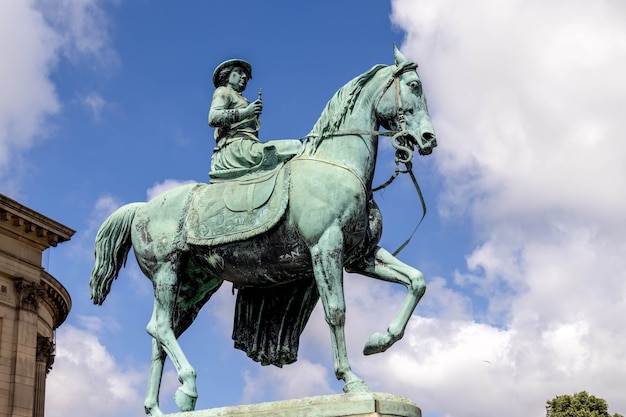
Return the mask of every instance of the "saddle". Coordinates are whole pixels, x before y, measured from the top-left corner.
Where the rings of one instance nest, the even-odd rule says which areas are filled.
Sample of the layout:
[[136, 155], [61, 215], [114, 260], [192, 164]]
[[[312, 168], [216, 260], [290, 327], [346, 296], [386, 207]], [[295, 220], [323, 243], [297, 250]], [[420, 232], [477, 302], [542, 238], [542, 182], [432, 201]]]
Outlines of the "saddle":
[[248, 212], [259, 208], [265, 204], [273, 193], [278, 175], [278, 168], [271, 171], [253, 175], [248, 178], [244, 177], [240, 180], [227, 183], [224, 193], [224, 202], [227, 208], [234, 212]]
[[189, 244], [210, 246], [217, 245], [245, 240], [263, 233], [267, 231], [277, 224], [284, 214], [288, 203], [288, 197], [290, 170], [290, 164], [279, 164], [276, 168], [270, 171], [262, 171], [246, 175], [234, 180], [210, 184], [199, 184], [192, 192], [185, 227], [186, 240]]

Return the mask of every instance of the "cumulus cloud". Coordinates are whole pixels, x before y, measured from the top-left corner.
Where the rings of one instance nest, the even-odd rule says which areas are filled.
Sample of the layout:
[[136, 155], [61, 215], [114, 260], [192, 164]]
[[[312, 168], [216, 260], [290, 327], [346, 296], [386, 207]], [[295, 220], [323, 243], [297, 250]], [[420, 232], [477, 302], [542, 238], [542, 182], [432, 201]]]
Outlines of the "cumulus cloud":
[[[429, 297], [417, 307], [420, 315], [437, 316], [432, 318], [413, 317], [405, 337], [388, 351], [382, 355], [363, 356], [362, 351], [366, 341], [373, 333], [385, 331], [399, 310], [407, 294], [403, 287], [355, 274], [345, 274], [344, 280], [346, 307], [346, 333], [348, 353], [355, 372], [364, 379], [376, 391], [399, 392], [415, 399], [414, 386], [397, 380], [398, 376], [410, 380], [415, 368], [410, 367], [414, 360], [435, 355], [444, 345], [448, 350], [447, 356], [439, 357], [438, 361], [451, 364], [442, 373], [451, 372], [455, 365], [469, 356], [480, 365], [486, 360], [501, 361], [503, 346], [510, 336], [500, 330], [472, 322], [469, 316], [469, 301], [462, 295], [454, 292], [447, 288], [443, 279], [439, 277], [428, 290]], [[298, 362], [280, 369], [273, 367], [254, 368], [254, 372], [247, 372], [244, 377], [245, 383], [244, 401], [254, 401], [260, 398], [283, 399], [335, 393], [342, 388], [341, 383], [334, 383], [333, 360], [329, 327], [324, 319], [322, 306], [319, 302], [302, 336]], [[469, 348], [463, 344], [475, 334], [487, 334], [487, 340], [481, 340], [458, 358], [452, 359], [458, 352]], [[215, 309], [228, 312], [218, 317], [225, 327], [232, 324], [232, 307], [228, 309]], [[446, 339], [458, 331], [453, 342]], [[301, 378], [300, 385], [295, 387], [297, 378]], [[469, 328], [463, 328], [467, 323], [474, 324]], [[404, 385], [403, 389], [398, 391], [399, 385]], [[410, 366], [403, 370], [404, 363]], [[428, 353], [422, 348], [427, 347]], [[427, 365], [436, 368], [434, 364]]]
[[[418, 61], [439, 139], [435, 160], [445, 186], [438, 205], [442, 217], [471, 216], [478, 244], [467, 256], [467, 267], [448, 279], [475, 299], [485, 300], [486, 311], [474, 312], [475, 321], [457, 313], [452, 321], [444, 315], [413, 319], [407, 341], [373, 369], [384, 383], [412, 396], [426, 411], [447, 416], [541, 415], [546, 400], [558, 395], [586, 390], [606, 399], [617, 410], [626, 408], [617, 382], [626, 377], [621, 364], [626, 344], [622, 317], [626, 317], [625, 251], [626, 175], [626, 144], [622, 141], [621, 125], [626, 104], [626, 88], [619, 75], [626, 71], [626, 31], [623, 25], [626, 9], [616, 2], [475, 2], [394, 0], [392, 20], [408, 34], [402, 48], [405, 55]], [[395, 372], [383, 373], [396, 363], [403, 364]]]
[[61, 51], [63, 56], [75, 62], [81, 60], [88, 60], [106, 68], [110, 68], [118, 63], [118, 57], [112, 45], [109, 33], [109, 19], [105, 9], [106, 4], [117, 3], [117, 0], [39, 0], [36, 5], [43, 12], [48, 23], [59, 35], [61, 42]]
[[29, 2], [10, 1], [0, 3], [0, 54], [6, 58], [0, 68], [0, 179], [5, 175], [11, 165], [16, 163], [20, 154], [32, 146], [36, 137], [43, 134], [47, 117], [58, 112], [61, 107], [53, 84], [49, 79], [49, 74], [58, 61], [57, 52], [61, 41], [59, 35], [46, 24], [42, 16]]
[[[50, 133], [51, 117], [61, 112], [62, 105], [51, 76], [61, 58], [68, 58], [77, 63], [99, 63], [92, 68], [110, 68], [116, 64], [117, 60], [108, 35], [108, 23], [100, 0], [70, 0], [54, 1], [47, 0], [38, 2], [20, 1], [0, 1], [0, 54], [11, 59], [4, 59], [0, 71], [0, 179], [11, 169], [11, 182], [6, 185], [12, 189], [3, 191], [15, 193], [19, 188], [19, 177], [24, 168], [21, 162], [22, 155], [32, 147], [38, 139], [44, 138]], [[103, 104], [93, 100], [98, 96], [93, 96], [90, 102], [92, 109], [101, 108]]]
[[147, 199], [150, 200], [159, 195], [171, 189], [184, 185], [188, 184], [197, 183], [193, 180], [185, 180], [167, 179], [162, 182], [154, 184], [151, 188], [147, 190]]
[[319, 364], [312, 363], [305, 359], [303, 359], [285, 368], [268, 367], [256, 368], [255, 373], [245, 372], [244, 377], [245, 383], [242, 402], [247, 403], [263, 401], [270, 401], [274, 399], [284, 399], [299, 398], [323, 394], [333, 394], [334, 392], [328, 384], [327, 368]]
[[[66, 324], [58, 332], [55, 363], [53, 371], [49, 375], [47, 385], [46, 415], [53, 417], [58, 416], [77, 415], [107, 416], [112, 414], [121, 416], [136, 417], [143, 416], [143, 393], [146, 382], [147, 370], [118, 364], [93, 332], [85, 330]], [[91, 331], [96, 322], [88, 319]]]
[[626, 63], [626, 48], [621, 20], [624, 11], [610, 3], [589, 5], [585, 2], [523, 3], [510, 2], [497, 6], [487, 3], [470, 3], [457, 7], [450, 2], [417, 2], [395, 1], [394, 20], [407, 31], [406, 53], [421, 61], [430, 99], [436, 109], [437, 127], [444, 142], [438, 160], [449, 186], [444, 204], [450, 208], [470, 205], [474, 215], [493, 219], [513, 213], [530, 218], [546, 209], [566, 209], [568, 215], [582, 217], [592, 214], [599, 218], [611, 214], [606, 220], [614, 220], [626, 205], [626, 196], [618, 191], [624, 188], [625, 169], [622, 163], [626, 149], [620, 138], [621, 113], [626, 95], [626, 89], [619, 76]]

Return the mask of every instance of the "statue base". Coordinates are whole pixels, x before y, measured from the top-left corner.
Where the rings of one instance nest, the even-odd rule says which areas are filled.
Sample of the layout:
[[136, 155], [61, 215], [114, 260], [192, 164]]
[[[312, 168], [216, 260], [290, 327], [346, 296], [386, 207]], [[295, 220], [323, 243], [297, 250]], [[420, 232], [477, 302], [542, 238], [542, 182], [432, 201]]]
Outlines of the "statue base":
[[351, 393], [344, 394], [310, 397], [290, 400], [235, 406], [168, 414], [167, 417], [421, 417], [421, 411], [416, 404], [404, 397], [386, 393]]

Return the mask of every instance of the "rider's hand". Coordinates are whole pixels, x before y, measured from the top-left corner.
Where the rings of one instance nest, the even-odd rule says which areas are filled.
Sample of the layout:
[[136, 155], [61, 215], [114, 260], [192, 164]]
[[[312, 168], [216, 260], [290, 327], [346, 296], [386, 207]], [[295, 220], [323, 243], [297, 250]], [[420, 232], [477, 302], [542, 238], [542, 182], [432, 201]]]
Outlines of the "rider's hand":
[[258, 99], [257, 100], [249, 104], [244, 110], [246, 118], [254, 116], [258, 116], [261, 114], [263, 105], [262, 104], [262, 100]]

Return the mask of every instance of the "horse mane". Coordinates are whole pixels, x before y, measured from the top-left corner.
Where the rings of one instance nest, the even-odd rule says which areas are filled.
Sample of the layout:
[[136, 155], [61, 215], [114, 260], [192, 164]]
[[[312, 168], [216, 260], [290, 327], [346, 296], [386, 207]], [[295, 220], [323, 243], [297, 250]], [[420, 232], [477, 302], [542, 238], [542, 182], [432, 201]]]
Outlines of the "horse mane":
[[339, 89], [327, 103], [318, 120], [307, 137], [308, 142], [312, 145], [312, 152], [316, 150], [320, 142], [327, 136], [337, 131], [344, 121], [346, 116], [351, 112], [364, 86], [383, 68], [388, 68], [388, 66], [381, 64], [377, 64], [366, 72], [356, 77]]

